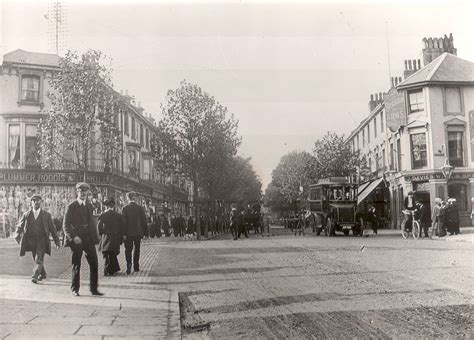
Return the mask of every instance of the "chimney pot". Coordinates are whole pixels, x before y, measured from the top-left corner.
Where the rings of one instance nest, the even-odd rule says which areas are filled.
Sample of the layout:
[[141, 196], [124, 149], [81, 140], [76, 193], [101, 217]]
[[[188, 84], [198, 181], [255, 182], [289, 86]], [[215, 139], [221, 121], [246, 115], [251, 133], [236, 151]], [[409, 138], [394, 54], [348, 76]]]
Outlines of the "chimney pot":
[[418, 69], [421, 69], [421, 61], [422, 60], [418, 59]]
[[381, 91], [379, 94], [379, 98], [380, 102], [383, 101], [383, 94]]
[[372, 93], [370, 96], [370, 101], [374, 101], [374, 97]]
[[408, 70], [412, 70], [412, 61], [410, 60], [408, 60]]
[[405, 66], [405, 70], [408, 70], [408, 61], [406, 60], [404, 60]]
[[417, 71], [415, 70], [417, 70], [417, 66], [415, 65], [417, 65], [416, 60], [415, 58], [413, 61], [413, 70]]
[[399, 77], [399, 79], [398, 83], [401, 83], [402, 81], [402, 77]]

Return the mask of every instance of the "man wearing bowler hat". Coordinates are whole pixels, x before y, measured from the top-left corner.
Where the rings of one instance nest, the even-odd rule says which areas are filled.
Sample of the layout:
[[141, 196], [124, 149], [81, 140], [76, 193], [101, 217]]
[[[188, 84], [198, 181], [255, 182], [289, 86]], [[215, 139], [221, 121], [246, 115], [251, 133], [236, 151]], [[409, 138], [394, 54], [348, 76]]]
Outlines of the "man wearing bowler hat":
[[99, 244], [99, 238], [95, 223], [93, 219], [93, 208], [90, 202], [87, 201], [87, 196], [90, 190], [90, 186], [86, 182], [81, 182], [76, 184], [77, 198], [67, 206], [63, 226], [65, 237], [65, 246], [70, 246], [72, 253], [72, 281], [71, 288], [73, 296], [79, 296], [81, 259], [84, 251], [90, 270], [90, 290], [92, 295], [104, 295], [98, 291], [98, 259], [95, 245]]
[[27, 251], [31, 251], [35, 265], [31, 281], [36, 284], [47, 277], [44, 265], [44, 258], [45, 254], [51, 255], [51, 245], [49, 237], [50, 233], [54, 240], [57, 249], [59, 249], [60, 243], [52, 219], [51, 214], [41, 209], [41, 203], [42, 199], [40, 195], [33, 195], [31, 198], [31, 208], [23, 214], [16, 232], [17, 236], [15, 237], [20, 244], [20, 256], [24, 256]]
[[129, 202], [122, 210], [123, 220], [125, 228], [124, 242], [125, 246], [125, 254], [127, 265], [127, 274], [131, 274], [132, 258], [132, 251], [134, 248], [133, 257], [133, 262], [134, 272], [139, 272], [140, 245], [142, 238], [148, 236], [147, 226], [145, 213], [143, 208], [135, 202], [137, 195], [135, 192], [128, 192], [126, 195]]

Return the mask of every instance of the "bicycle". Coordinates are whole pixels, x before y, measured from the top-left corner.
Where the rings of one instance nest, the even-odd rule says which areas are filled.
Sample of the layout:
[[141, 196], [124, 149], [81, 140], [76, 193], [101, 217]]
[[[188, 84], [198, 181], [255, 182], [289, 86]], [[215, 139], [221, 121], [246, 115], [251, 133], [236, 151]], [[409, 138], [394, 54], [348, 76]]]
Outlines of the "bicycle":
[[[418, 240], [420, 236], [421, 232], [420, 224], [419, 223], [415, 218], [415, 211], [409, 210], [402, 210], [403, 214], [405, 218], [403, 222], [402, 221], [401, 229], [402, 237], [406, 240], [411, 232], [413, 237], [417, 241]], [[411, 227], [411, 229], [409, 225], [407, 229], [406, 223], [407, 223], [410, 216], [412, 217], [411, 222], [412, 220]]]

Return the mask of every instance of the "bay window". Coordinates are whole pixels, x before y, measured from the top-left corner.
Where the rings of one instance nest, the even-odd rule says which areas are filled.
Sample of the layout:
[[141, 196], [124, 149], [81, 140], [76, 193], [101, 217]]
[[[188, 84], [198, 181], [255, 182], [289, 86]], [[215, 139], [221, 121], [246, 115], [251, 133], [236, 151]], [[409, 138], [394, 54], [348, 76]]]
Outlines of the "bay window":
[[412, 158], [412, 169], [419, 169], [427, 166], [427, 157], [426, 142], [426, 138], [425, 133], [414, 134], [410, 135], [411, 142]]
[[448, 151], [449, 161], [450, 165], [460, 167], [464, 167], [464, 162], [463, 139], [463, 132], [459, 131], [448, 131]]
[[8, 157], [9, 165], [16, 168], [20, 166], [20, 124], [9, 124], [8, 135]]

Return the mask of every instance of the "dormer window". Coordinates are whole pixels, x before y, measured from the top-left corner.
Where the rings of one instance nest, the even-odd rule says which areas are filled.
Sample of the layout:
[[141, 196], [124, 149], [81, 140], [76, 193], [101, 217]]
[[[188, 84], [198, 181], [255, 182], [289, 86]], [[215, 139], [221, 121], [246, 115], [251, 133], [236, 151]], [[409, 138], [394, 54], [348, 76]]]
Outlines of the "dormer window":
[[21, 101], [23, 102], [36, 103], [40, 103], [40, 77], [32, 75], [23, 75], [21, 78]]

